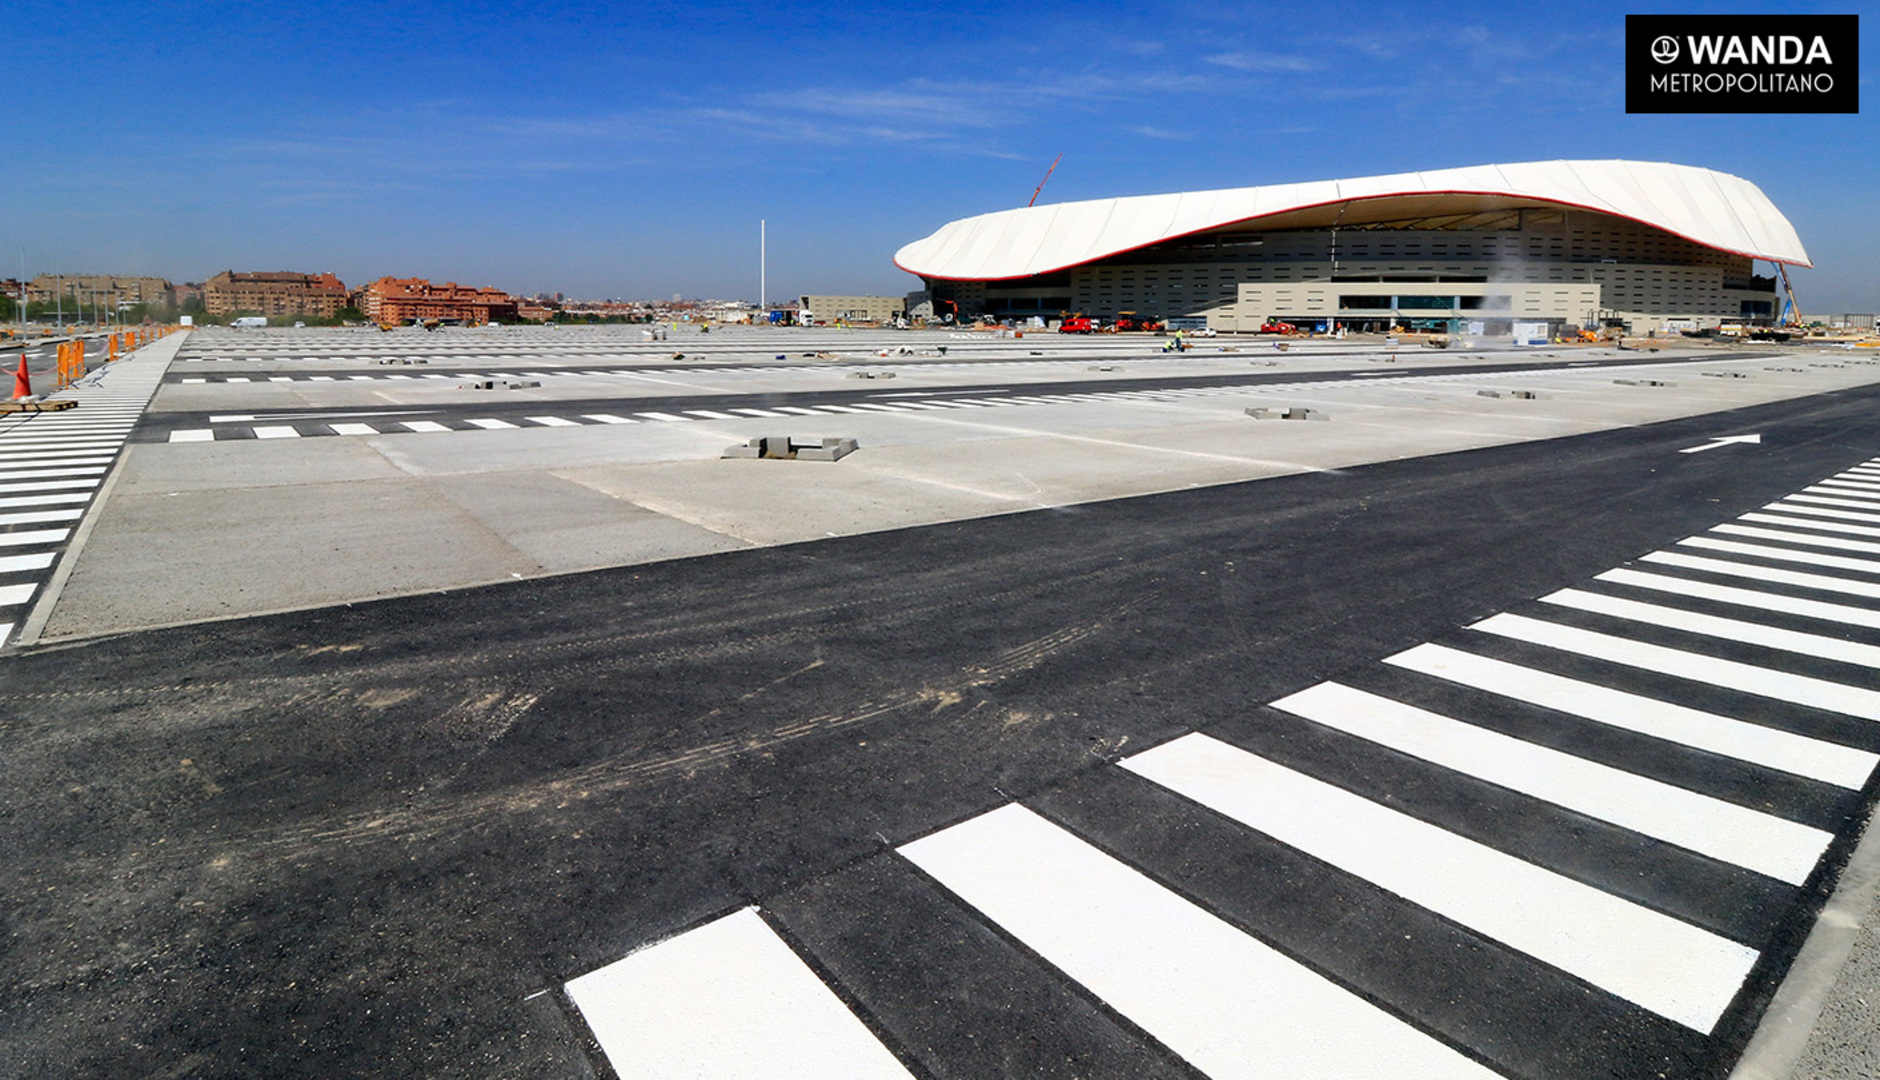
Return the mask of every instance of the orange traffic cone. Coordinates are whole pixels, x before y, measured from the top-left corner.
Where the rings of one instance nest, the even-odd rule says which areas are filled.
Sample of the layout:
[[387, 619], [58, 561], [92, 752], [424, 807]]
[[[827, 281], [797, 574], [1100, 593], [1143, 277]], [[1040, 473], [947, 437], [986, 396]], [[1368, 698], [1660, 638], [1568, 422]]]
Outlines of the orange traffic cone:
[[20, 354], [20, 363], [15, 375], [15, 387], [13, 395], [14, 400], [29, 398], [33, 396], [25, 351]]

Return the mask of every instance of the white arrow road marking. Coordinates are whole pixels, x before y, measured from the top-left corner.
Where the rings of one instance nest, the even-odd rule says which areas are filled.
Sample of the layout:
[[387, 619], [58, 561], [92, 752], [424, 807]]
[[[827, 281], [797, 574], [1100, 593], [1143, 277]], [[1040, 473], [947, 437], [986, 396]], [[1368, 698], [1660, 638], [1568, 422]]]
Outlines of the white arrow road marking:
[[1718, 437], [1708, 444], [1683, 449], [1678, 452], [1687, 454], [1700, 452], [1717, 448], [1736, 443], [1759, 444], [1761, 440], [1760, 434]]

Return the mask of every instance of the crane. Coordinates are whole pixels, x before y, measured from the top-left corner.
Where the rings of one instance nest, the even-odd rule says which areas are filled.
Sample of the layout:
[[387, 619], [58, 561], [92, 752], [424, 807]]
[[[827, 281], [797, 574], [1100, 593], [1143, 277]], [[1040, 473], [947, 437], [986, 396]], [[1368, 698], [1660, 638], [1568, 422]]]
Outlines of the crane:
[[1034, 191], [1033, 195], [1026, 205], [1029, 207], [1033, 206], [1035, 202], [1056, 166], [1061, 160], [1063, 155], [1061, 152], [1048, 169], [1044, 177]]
[[1803, 325], [1802, 318], [1789, 277], [1784, 264], [1776, 264], [1785, 295], [1785, 299], [1782, 316], [1778, 321], [1779, 325], [1799, 327]]

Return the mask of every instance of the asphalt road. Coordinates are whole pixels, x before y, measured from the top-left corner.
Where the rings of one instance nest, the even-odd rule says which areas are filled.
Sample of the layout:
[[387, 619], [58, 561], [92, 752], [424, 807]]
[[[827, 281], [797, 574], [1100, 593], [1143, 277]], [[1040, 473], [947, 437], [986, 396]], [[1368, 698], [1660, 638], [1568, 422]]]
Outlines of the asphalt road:
[[[1473, 1060], [1519, 1076], [1716, 1077], [1733, 1061], [1807, 927], [1854, 820], [1876, 793], [1784, 778], [1570, 723], [1533, 736], [1594, 759], [1643, 759], [1647, 770], [1835, 834], [1822, 868], [1793, 886], [1479, 787], [1444, 786], [1404, 758], [1263, 706], [1330, 678], [1387, 690], [1377, 660], [1512, 610], [1880, 454], [1876, 391], [1859, 390], [1639, 428], [1322, 473], [29, 650], [0, 659], [0, 821], [5, 941], [0, 983], [0, 1075], [580, 1077], [609, 1069], [563, 987], [570, 980], [753, 903], [915, 1075], [1194, 1075], [1164, 1039], [1082, 991], [891, 850], [1018, 799]], [[1413, 816], [1464, 830], [1472, 805], [1497, 803], [1505, 828], [1482, 840], [1757, 951], [1758, 960], [1709, 1033], [1547, 970], [1273, 840], [1257, 838], [1113, 763], [1195, 730], [1343, 786], [1378, 791]], [[1877, 752], [1871, 724], [1795, 706], [1769, 724]], [[1761, 431], [1763, 444], [1680, 455], [1721, 430]], [[1728, 695], [1660, 681], [1681, 702], [1716, 709]], [[1874, 672], [1824, 664], [1834, 679], [1873, 686]]]

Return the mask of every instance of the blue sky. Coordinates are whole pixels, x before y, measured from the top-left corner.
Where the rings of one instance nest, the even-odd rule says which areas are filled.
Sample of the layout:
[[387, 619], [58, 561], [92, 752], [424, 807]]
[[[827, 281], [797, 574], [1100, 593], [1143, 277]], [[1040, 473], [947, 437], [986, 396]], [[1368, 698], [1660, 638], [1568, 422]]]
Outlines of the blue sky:
[[[1619, 157], [1700, 165], [1750, 178], [1793, 220], [1817, 266], [1796, 278], [1805, 312], [1880, 309], [1880, 102], [1863, 79], [1863, 116], [1626, 116], [1623, 97], [1623, 15], [1633, 12], [1859, 12], [1846, 4], [1609, 5], [1110, 3], [939, 4], [633, 3], [283, 5], [203, 2], [69, 5], [26, 0], [0, 9], [0, 32], [10, 38], [0, 205], [0, 273], [77, 272], [148, 273], [195, 281], [224, 269], [331, 270], [352, 285], [386, 273], [581, 296], [756, 298], [758, 219], [768, 219], [771, 299], [807, 292], [900, 294], [919, 282], [891, 265], [893, 251], [954, 218], [1024, 204], [1054, 157], [1064, 155], [1040, 202], [1331, 178], [1502, 161]], [[1880, 65], [1871, 16], [1861, 26], [1868, 71]]]

